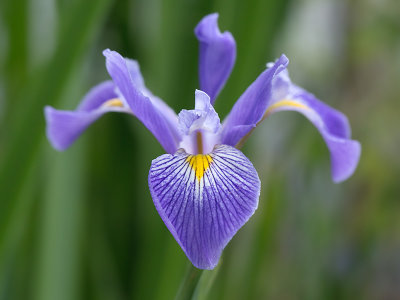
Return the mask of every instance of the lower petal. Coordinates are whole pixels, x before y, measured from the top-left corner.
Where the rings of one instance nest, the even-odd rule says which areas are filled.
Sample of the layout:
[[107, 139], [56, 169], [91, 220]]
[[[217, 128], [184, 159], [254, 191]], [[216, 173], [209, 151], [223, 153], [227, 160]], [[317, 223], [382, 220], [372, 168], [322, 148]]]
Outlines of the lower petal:
[[260, 181], [257, 173], [252, 164], [239, 150], [227, 145], [217, 145], [211, 153], [207, 154], [190, 155], [181, 149], [173, 155], [169, 154], [160, 156], [152, 162], [149, 175], [149, 187], [156, 208], [164, 222], [194, 266], [201, 269], [213, 269], [217, 264], [223, 249], [234, 235], [247, 221], [257, 208], [260, 189]]

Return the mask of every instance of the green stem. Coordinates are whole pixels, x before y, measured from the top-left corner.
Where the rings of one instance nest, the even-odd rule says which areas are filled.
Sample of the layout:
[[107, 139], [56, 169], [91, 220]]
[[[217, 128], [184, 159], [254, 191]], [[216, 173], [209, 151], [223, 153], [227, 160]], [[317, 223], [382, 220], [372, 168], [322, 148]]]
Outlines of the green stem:
[[203, 270], [198, 269], [194, 267], [190, 262], [185, 275], [183, 278], [177, 294], [175, 298], [175, 300], [187, 300], [192, 299], [192, 297], [203, 272]]

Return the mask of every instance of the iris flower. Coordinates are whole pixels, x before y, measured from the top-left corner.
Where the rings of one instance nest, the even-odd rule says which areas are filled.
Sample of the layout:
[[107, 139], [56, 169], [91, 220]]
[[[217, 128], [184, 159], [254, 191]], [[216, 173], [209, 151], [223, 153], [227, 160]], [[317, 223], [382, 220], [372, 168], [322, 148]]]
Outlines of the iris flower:
[[239, 98], [226, 118], [221, 123], [213, 104], [231, 72], [236, 58], [236, 42], [229, 32], [220, 32], [217, 22], [218, 14], [211, 14], [203, 18], [194, 30], [199, 43], [199, 73], [200, 89], [195, 91], [195, 109], [183, 110], [177, 115], [168, 105], [146, 88], [137, 62], [108, 49], [103, 52], [106, 59], [106, 67], [112, 80], [101, 83], [90, 90], [75, 111], [62, 111], [46, 106], [47, 136], [54, 148], [61, 151], [66, 149], [96, 120], [107, 112], [123, 112], [138, 118], [160, 143], [167, 153], [152, 161], [148, 177], [148, 183], [153, 201], [160, 216], [171, 233], [194, 266], [201, 269], [212, 269], [216, 266], [224, 248], [234, 235], [249, 219], [257, 209], [260, 192], [260, 179], [252, 163], [238, 148], [264, 119], [275, 112], [286, 110], [296, 111], [302, 114], [312, 122], [321, 134], [330, 152], [332, 178], [334, 182], [340, 182], [352, 175], [358, 163], [361, 148], [359, 142], [351, 139], [350, 126], [345, 115], [318, 100], [315, 96], [291, 82], [287, 71], [288, 59], [284, 54], [273, 63], [267, 64], [266, 68]]

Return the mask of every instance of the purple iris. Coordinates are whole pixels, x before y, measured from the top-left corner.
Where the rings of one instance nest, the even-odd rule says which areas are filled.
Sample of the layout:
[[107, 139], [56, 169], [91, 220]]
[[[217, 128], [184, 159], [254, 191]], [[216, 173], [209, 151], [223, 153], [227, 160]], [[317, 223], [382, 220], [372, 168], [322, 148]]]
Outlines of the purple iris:
[[230, 32], [220, 33], [217, 23], [218, 14], [212, 14], [203, 18], [194, 31], [200, 43], [199, 73], [201, 90], [195, 90], [195, 109], [181, 111], [178, 115], [166, 104], [147, 89], [136, 61], [124, 58], [115, 51], [105, 50], [106, 66], [112, 80], [97, 85], [89, 92], [75, 111], [62, 111], [49, 107], [45, 108], [48, 139], [56, 150], [65, 150], [76, 140], [89, 125], [107, 112], [124, 112], [137, 117], [152, 133], [168, 154], [164, 154], [152, 161], [148, 178], [149, 188], [156, 208], [162, 219], [193, 265], [202, 269], [213, 269], [217, 264], [223, 249], [238, 230], [243, 226], [256, 210], [260, 193], [260, 181], [254, 166], [238, 148], [262, 120], [271, 114], [283, 110], [292, 110], [300, 112], [314, 124], [324, 139], [330, 151], [333, 182], [340, 182], [352, 175], [358, 163], [361, 149], [359, 142], [350, 139], [350, 126], [345, 115], [321, 102], [314, 96], [291, 82], [287, 71], [288, 59], [284, 54], [274, 63], [269, 63], [267, 67], [239, 98], [222, 124], [212, 105], [230, 74], [236, 58], [236, 44]]

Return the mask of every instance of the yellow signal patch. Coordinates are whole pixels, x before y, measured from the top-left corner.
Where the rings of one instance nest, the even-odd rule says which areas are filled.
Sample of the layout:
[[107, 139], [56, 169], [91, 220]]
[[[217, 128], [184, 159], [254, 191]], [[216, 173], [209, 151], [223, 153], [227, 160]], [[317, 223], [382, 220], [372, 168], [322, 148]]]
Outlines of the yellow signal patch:
[[204, 175], [204, 174], [209, 167], [212, 162], [212, 159], [210, 155], [198, 154], [196, 155], [191, 155], [187, 157], [186, 161], [187, 161], [194, 172], [198, 180], [201, 180]]
[[108, 107], [122, 107], [124, 106], [122, 102], [119, 98], [114, 98], [109, 100], [102, 104], [104, 105], [101, 106]]
[[275, 109], [284, 106], [295, 107], [300, 108], [307, 109], [309, 108], [305, 105], [301, 103], [291, 100], [287, 99], [283, 99], [283, 100], [277, 102], [271, 105], [266, 111], [264, 115], [264, 117], [268, 115]]

